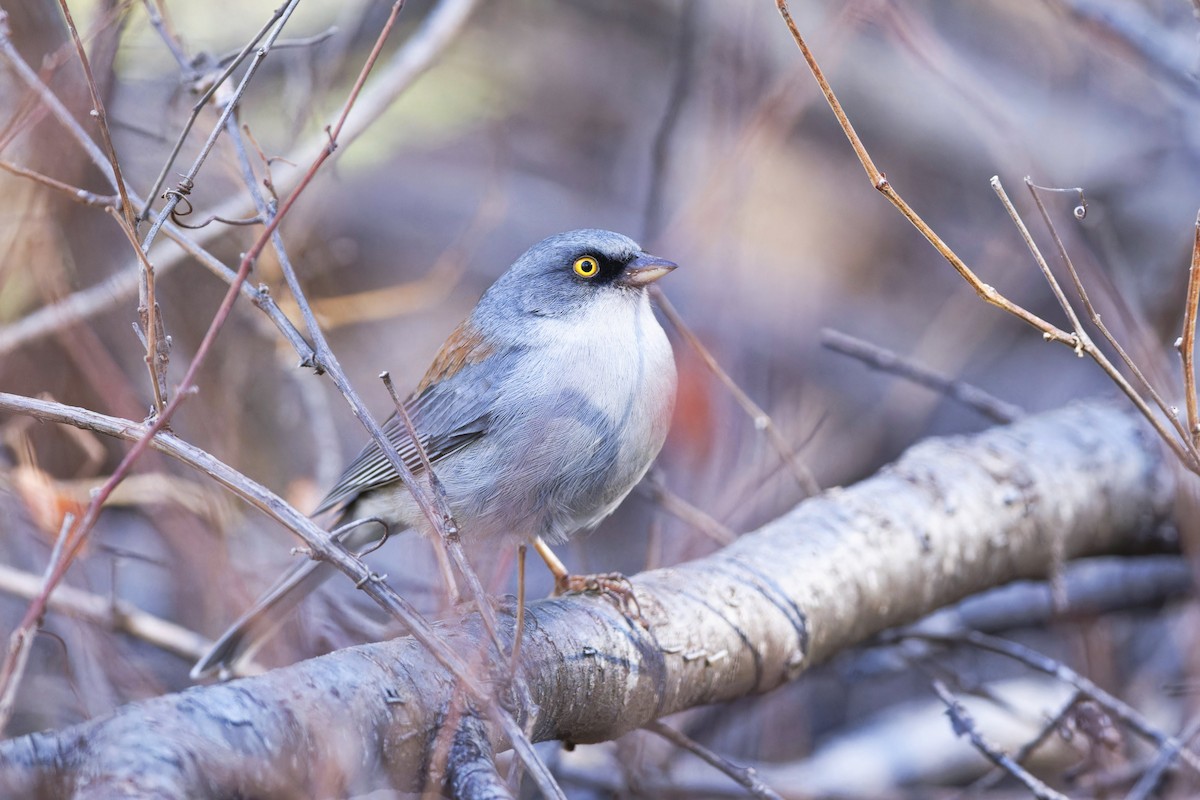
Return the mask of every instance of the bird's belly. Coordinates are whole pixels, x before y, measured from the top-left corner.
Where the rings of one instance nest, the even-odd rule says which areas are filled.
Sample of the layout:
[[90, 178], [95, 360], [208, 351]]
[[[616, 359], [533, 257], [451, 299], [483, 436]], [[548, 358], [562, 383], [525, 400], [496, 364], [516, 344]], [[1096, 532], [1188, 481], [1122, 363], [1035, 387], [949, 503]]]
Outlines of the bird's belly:
[[[644, 475], [665, 440], [674, 404], [676, 373], [668, 341], [647, 307], [648, 326], [630, 326], [634, 335], [622, 340], [610, 337], [597, 345], [556, 348], [572, 357], [559, 357], [553, 350], [529, 362], [538, 375], [514, 376], [513, 384], [524, 394], [505, 406], [516, 411], [484, 437], [462, 468], [443, 478], [451, 498], [475, 498], [475, 502], [455, 505], [464, 535], [523, 539], [537, 534], [550, 541], [562, 541], [578, 529], [595, 526], [614, 509]], [[494, 470], [489, 477], [471, 469], [484, 463]]]

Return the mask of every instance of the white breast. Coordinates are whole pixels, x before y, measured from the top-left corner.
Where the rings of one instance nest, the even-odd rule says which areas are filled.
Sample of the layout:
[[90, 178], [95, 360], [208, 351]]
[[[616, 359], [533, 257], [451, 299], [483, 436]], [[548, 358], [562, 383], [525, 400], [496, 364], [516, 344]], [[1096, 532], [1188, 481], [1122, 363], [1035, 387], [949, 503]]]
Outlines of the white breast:
[[546, 475], [575, 474], [580, 494], [573, 498], [558, 488], [555, 496], [562, 501], [562, 515], [544, 529], [544, 535], [561, 539], [581, 527], [593, 526], [610, 513], [644, 475], [666, 439], [675, 400], [676, 372], [671, 346], [652, 311], [646, 291], [599, 291], [594, 301], [573, 315], [540, 319], [538, 337], [544, 342], [535, 361], [545, 393], [540, 404], [544, 409], [556, 405], [555, 397], [587, 407], [590, 417], [559, 414], [533, 421], [534, 436], [541, 440], [526, 465]]

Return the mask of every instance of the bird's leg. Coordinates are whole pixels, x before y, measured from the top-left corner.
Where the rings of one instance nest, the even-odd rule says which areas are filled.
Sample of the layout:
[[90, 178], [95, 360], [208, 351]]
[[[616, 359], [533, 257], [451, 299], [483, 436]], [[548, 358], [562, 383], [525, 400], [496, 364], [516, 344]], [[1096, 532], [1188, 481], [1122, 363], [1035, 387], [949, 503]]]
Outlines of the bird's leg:
[[555, 579], [555, 596], [568, 591], [567, 585], [572, 577], [563, 563], [539, 535], [532, 539], [532, 543], [535, 550], [545, 563]]
[[525, 613], [525, 571], [527, 546], [523, 543], [518, 546], [518, 580], [516, 617], [511, 655], [511, 674], [515, 677], [517, 673]]
[[533, 538], [532, 543], [535, 550], [545, 563], [555, 579], [554, 596], [570, 593], [596, 592], [612, 601], [629, 617], [646, 627], [646, 623], [643, 617], [631, 583], [625, 575], [616, 572], [592, 575], [572, 575], [540, 536]]

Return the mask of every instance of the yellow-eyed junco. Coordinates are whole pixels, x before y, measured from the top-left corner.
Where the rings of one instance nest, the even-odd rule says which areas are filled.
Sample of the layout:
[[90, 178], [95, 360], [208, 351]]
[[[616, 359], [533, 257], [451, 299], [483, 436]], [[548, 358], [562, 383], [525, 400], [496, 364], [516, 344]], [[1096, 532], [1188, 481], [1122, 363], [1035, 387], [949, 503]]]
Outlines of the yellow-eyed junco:
[[[405, 407], [446, 495], [464, 538], [502, 543], [532, 541], [561, 582], [566, 573], [544, 544], [563, 541], [577, 530], [593, 527], [613, 511], [646, 472], [665, 440], [675, 400], [676, 370], [670, 345], [651, 309], [647, 287], [677, 266], [647, 253], [626, 236], [604, 230], [584, 229], [553, 235], [530, 248], [486, 292], [466, 320], [449, 336]], [[343, 521], [377, 516], [394, 531], [412, 528], [430, 533], [429, 523], [374, 441], [353, 460], [314, 514], [337, 509]], [[229, 667], [250, 642], [273, 629], [282, 615], [333, 572], [327, 564], [309, 560], [297, 564], [216, 642], [191, 671], [194, 679]], [[422, 471], [420, 458], [403, 422], [393, 414], [383, 429], [413, 473]], [[357, 528], [345, 542], [356, 548], [383, 536], [378, 524]]]

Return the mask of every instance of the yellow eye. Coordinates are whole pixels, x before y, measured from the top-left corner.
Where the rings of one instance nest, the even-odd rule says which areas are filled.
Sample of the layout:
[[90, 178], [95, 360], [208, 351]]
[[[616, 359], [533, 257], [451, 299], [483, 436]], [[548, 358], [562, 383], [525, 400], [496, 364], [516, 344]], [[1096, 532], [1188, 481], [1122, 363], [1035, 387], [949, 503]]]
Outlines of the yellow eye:
[[599, 264], [596, 258], [589, 256], [582, 256], [574, 261], [573, 268], [575, 273], [579, 276], [585, 278], [592, 278], [599, 272]]

